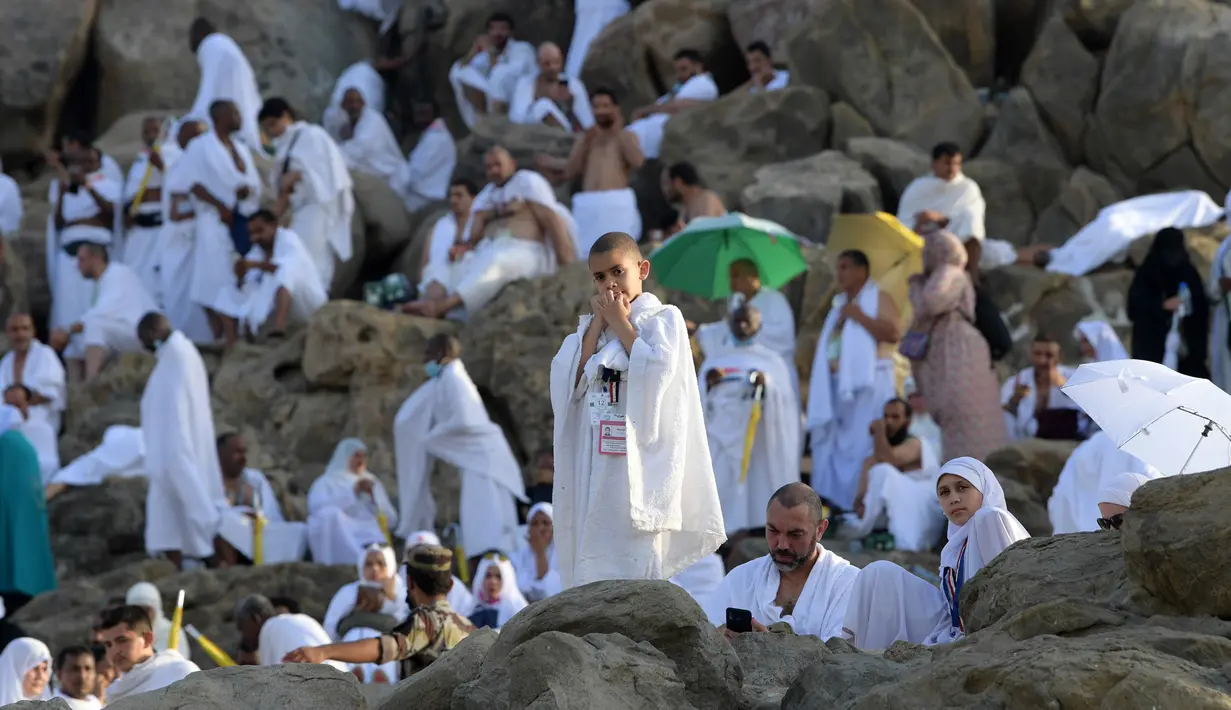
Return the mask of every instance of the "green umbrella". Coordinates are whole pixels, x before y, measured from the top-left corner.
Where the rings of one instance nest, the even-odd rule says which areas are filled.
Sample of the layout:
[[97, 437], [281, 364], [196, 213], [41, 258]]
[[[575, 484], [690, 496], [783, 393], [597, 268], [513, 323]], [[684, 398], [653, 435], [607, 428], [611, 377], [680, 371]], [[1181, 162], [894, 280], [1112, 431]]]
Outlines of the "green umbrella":
[[696, 218], [651, 254], [650, 259], [657, 281], [664, 287], [713, 299], [727, 298], [730, 294], [729, 269], [732, 262], [749, 259], [756, 265], [762, 284], [769, 288], [779, 288], [807, 269], [799, 238], [777, 223], [751, 217], [738, 212], [731, 212], [723, 216]]

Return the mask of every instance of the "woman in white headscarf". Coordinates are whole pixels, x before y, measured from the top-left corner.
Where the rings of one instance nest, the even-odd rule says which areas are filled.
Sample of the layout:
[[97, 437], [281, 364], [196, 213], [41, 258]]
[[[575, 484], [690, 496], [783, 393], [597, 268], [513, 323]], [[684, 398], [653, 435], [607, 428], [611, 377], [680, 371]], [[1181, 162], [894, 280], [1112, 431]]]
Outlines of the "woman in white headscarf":
[[520, 589], [528, 601], [541, 601], [562, 591], [562, 581], [559, 574], [553, 537], [554, 533], [553, 510], [551, 503], [538, 503], [531, 507], [527, 516], [527, 530], [526, 543], [513, 554], [512, 563], [519, 582]]
[[475, 608], [468, 618], [477, 628], [488, 627], [499, 629], [518, 612], [529, 604], [518, 587], [517, 576], [512, 564], [508, 558], [498, 553], [490, 553], [483, 557], [478, 566], [472, 589], [476, 602]]
[[[398, 567], [394, 549], [380, 544], [372, 544], [365, 549], [358, 562], [358, 580], [342, 586], [335, 594], [326, 611], [323, 627], [334, 642], [347, 642], [379, 637], [383, 633], [388, 633], [409, 616], [405, 587], [397, 583]], [[397, 661], [381, 665], [371, 664], [350, 664], [349, 668], [362, 682], [377, 683], [395, 683], [399, 678]]]
[[0, 654], [0, 708], [25, 700], [49, 700], [51, 696], [49, 684], [51, 659], [50, 651], [44, 643], [36, 639], [25, 637], [10, 642]]
[[367, 470], [367, 447], [357, 438], [346, 438], [338, 444], [323, 475], [314, 482], [308, 493], [308, 539], [314, 562], [325, 564], [348, 564], [359, 558], [367, 546], [374, 543], [387, 545], [387, 537], [379, 522], [379, 512], [384, 514], [387, 530], [396, 529], [397, 513], [382, 483]]
[[862, 649], [885, 649], [897, 640], [931, 645], [953, 641], [963, 637], [965, 632], [958, 601], [963, 584], [1013, 543], [1030, 535], [1008, 510], [1003, 490], [992, 471], [975, 458], [961, 457], [950, 461], [941, 467], [936, 485], [937, 497], [948, 521], [948, 542], [941, 553], [940, 590], [892, 562], [877, 560], [861, 570], [851, 591], [846, 614], [845, 629], [855, 645]]
[[1084, 359], [1089, 362], [1096, 362], [1129, 359], [1129, 354], [1112, 326], [1103, 321], [1093, 320], [1078, 323], [1075, 330], [1081, 345], [1081, 351]]
[[1098, 508], [1101, 517], [1097, 521], [1098, 526], [1105, 530], [1119, 530], [1123, 520], [1123, 514], [1130, 508], [1133, 494], [1140, 486], [1157, 477], [1131, 472], [1123, 472], [1111, 476], [1102, 482], [1098, 495]]
[[[151, 617], [152, 621], [154, 638], [154, 648], [156, 652], [168, 649], [172, 623], [163, 612], [161, 595], [154, 585], [148, 582], [139, 582], [130, 587], [126, 593], [125, 604], [143, 607]], [[177, 650], [186, 660], [191, 660], [191, 650], [185, 632], [180, 629]]]
[[[447, 595], [447, 601], [454, 612], [468, 618], [475, 606], [475, 601], [472, 593], [465, 583], [454, 575], [452, 586]], [[426, 530], [412, 532], [405, 540], [403, 560], [408, 559], [411, 552], [416, 547], [428, 545], [442, 547], [441, 539], [433, 532]], [[398, 581], [402, 595], [406, 596], [406, 567], [404, 563], [399, 569]], [[462, 564], [467, 564], [463, 559]]]

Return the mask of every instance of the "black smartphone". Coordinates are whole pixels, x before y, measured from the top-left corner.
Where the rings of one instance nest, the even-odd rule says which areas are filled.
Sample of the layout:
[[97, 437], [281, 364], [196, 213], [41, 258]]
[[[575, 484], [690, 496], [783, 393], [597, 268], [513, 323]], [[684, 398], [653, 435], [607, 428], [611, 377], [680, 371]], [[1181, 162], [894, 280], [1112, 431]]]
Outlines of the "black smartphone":
[[752, 631], [752, 616], [749, 610], [728, 607], [726, 611], [726, 628], [732, 632], [743, 633], [748, 633]]

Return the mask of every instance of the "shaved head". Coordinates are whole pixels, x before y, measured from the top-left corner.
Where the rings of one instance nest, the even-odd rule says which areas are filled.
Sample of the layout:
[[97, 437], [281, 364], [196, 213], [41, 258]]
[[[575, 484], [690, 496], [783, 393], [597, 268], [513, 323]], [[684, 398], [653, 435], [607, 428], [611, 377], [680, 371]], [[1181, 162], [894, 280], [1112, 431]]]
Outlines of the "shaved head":
[[780, 488], [771, 496], [770, 506], [776, 503], [788, 511], [801, 506], [806, 506], [810, 518], [815, 524], [824, 519], [824, 510], [822, 501], [816, 491], [808, 485], [801, 482], [794, 482]]
[[545, 42], [539, 46], [537, 61], [540, 72], [546, 81], [551, 81], [558, 79], [564, 64], [564, 55], [559, 46], [552, 42]]
[[733, 335], [737, 340], [744, 341], [750, 339], [760, 331], [762, 324], [762, 318], [760, 310], [744, 302], [730, 314], [729, 323]]
[[509, 180], [516, 171], [516, 163], [508, 150], [501, 146], [497, 145], [488, 150], [484, 158], [486, 176], [488, 180], [502, 186]]
[[545, 58], [554, 56], [562, 59], [562, 52], [560, 47], [553, 42], [548, 41], [541, 44], [538, 49], [538, 57], [541, 62]]
[[639, 260], [641, 256], [640, 248], [636, 242], [629, 234], [621, 232], [609, 232], [599, 237], [591, 247], [588, 256], [592, 258], [601, 254], [617, 253], [621, 255], [630, 254]]
[[425, 354], [429, 360], [435, 360], [456, 359], [460, 358], [462, 350], [460, 340], [452, 334], [441, 333], [433, 336], [428, 340], [425, 346]]

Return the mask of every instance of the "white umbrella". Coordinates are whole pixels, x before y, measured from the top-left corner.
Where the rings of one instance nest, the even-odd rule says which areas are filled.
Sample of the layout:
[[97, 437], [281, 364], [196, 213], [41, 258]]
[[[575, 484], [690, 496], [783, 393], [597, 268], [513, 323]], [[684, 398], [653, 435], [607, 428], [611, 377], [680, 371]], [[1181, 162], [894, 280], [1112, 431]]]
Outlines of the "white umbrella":
[[1231, 466], [1231, 397], [1208, 380], [1184, 376], [1158, 363], [1138, 360], [1115, 360], [1082, 365], [1061, 390], [1077, 404], [1116, 442], [1118, 448], [1157, 468], [1165, 475], [1200, 472]]

